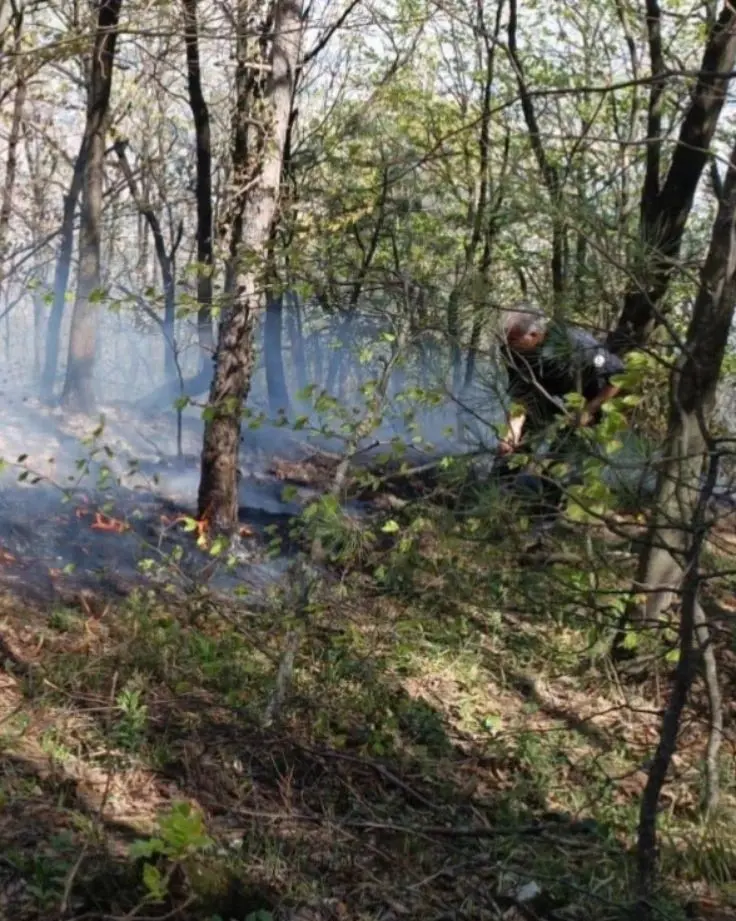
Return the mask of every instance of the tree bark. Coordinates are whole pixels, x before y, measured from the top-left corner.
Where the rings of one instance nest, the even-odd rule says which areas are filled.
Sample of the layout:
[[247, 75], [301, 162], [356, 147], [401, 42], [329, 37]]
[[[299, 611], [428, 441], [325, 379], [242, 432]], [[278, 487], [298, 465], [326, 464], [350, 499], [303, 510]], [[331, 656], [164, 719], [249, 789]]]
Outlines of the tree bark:
[[197, 322], [202, 367], [210, 368], [214, 349], [214, 337], [212, 313], [213, 282], [212, 277], [213, 259], [212, 155], [209, 110], [202, 90], [198, 35], [197, 0], [183, 0], [185, 23], [185, 34], [189, 101], [195, 127], [196, 145], [197, 259], [198, 263], [197, 284], [198, 315]]
[[706, 660], [706, 677], [712, 709], [709, 760], [714, 761], [713, 747], [720, 739], [720, 701], [714, 655], [705, 616], [697, 597], [699, 556], [710, 523], [706, 519], [707, 490], [701, 490], [701, 474], [705, 452], [711, 454], [707, 482], [712, 490], [717, 472], [717, 450], [707, 428], [715, 405], [717, 386], [736, 305], [736, 145], [732, 152], [723, 195], [718, 210], [682, 357], [672, 376], [670, 414], [664, 464], [659, 480], [657, 509], [640, 560], [639, 572], [633, 592], [646, 592], [646, 602], [630, 606], [629, 614], [655, 621], [676, 594], [682, 593], [680, 659], [673, 693], [664, 718], [661, 738], [642, 802], [639, 839], [640, 881], [644, 889], [650, 888], [655, 870], [657, 805], [674, 749], [680, 717], [690, 685], [690, 649], [694, 633]]
[[[685, 116], [664, 184], [659, 188], [659, 154], [649, 154], [642, 198], [640, 240], [645, 250], [645, 278], [627, 292], [617, 325], [608, 337], [607, 346], [619, 355], [644, 345], [662, 319], [662, 304], [677, 264], [686, 225], [701, 176], [710, 156], [709, 150], [726, 97], [736, 57], [736, 6], [727, 0], [709, 35], [688, 110]], [[652, 28], [657, 22], [656, 3], [648, 2], [648, 19], [653, 68], [657, 67], [657, 32]], [[657, 130], [659, 97], [650, 97], [649, 130]]]
[[22, 129], [23, 115], [27, 91], [27, 83], [22, 71], [22, 59], [20, 55], [23, 20], [22, 12], [18, 12], [15, 17], [14, 27], [15, 37], [15, 48], [18, 55], [18, 71], [16, 81], [12, 119], [7, 144], [5, 180], [3, 186], [0, 208], [0, 253], [3, 263], [7, 252], [8, 235], [17, 171], [17, 151]]
[[80, 253], [77, 291], [71, 329], [65, 386], [62, 396], [62, 405], [69, 410], [90, 413], [94, 408], [93, 375], [100, 306], [95, 295], [101, 283], [101, 246], [100, 229], [102, 210], [105, 137], [111, 92], [118, 24], [122, 0], [99, 0], [97, 28], [93, 48], [88, 96], [87, 123], [84, 136], [88, 141], [88, 150], [84, 165], [84, 178], [82, 192], [82, 215], [80, 229]]
[[[249, 7], [247, 0], [240, 0], [238, 12], [238, 91], [233, 138], [233, 199], [230, 209], [230, 281], [233, 301], [226, 303], [219, 336], [205, 427], [198, 501], [200, 518], [207, 521], [215, 531], [232, 532], [238, 521], [237, 467], [241, 425], [241, 406], [249, 391], [254, 362], [254, 322], [263, 300], [268, 245], [277, 210], [285, 142], [292, 97], [301, 48], [303, 15], [301, 0], [274, 0], [270, 10], [270, 49], [260, 45], [270, 67], [262, 87], [247, 79], [248, 61], [246, 42]], [[250, 105], [256, 96], [257, 106]]]

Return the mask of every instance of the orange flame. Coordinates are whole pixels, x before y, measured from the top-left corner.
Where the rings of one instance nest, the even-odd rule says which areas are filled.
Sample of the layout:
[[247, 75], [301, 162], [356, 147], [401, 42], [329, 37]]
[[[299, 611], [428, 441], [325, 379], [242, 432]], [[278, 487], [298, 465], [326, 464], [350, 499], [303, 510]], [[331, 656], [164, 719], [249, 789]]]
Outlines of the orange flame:
[[174, 518], [170, 518], [164, 515], [160, 515], [160, 520], [165, 527], [169, 528], [177, 524], [188, 522], [194, 522], [195, 527], [194, 530], [197, 536], [197, 542], [198, 546], [202, 547], [207, 545], [207, 534], [209, 527], [209, 523], [206, 517], [199, 519], [194, 519], [189, 516], [178, 516]]
[[95, 518], [91, 526], [92, 529], [118, 533], [122, 533], [129, 530], [129, 525], [124, 522], [106, 515], [99, 511], [95, 513]]

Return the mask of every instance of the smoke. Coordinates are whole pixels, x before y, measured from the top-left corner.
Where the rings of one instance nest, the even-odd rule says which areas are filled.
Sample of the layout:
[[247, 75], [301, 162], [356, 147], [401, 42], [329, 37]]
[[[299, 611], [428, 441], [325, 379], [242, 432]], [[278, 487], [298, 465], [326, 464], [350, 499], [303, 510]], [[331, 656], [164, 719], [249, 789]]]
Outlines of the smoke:
[[[159, 325], [127, 309], [101, 309], [94, 380], [99, 412], [95, 418], [73, 415], [38, 399], [40, 363], [16, 346], [44, 335], [30, 299], [8, 315], [0, 342], [4, 351], [3, 424], [0, 433], [0, 455], [7, 464], [0, 474], [0, 518], [6, 538], [2, 550], [12, 558], [33, 559], [50, 573], [72, 566], [99, 584], [113, 573], [133, 577], [146, 553], [171, 549], [172, 531], [163, 536], [161, 521], [195, 514], [203, 428], [202, 411], [209, 389], [212, 364], [203, 374], [195, 322], [180, 321], [177, 330], [177, 362], [182, 378], [173, 385], [164, 378], [166, 344]], [[353, 428], [372, 409], [370, 394], [380, 380], [386, 385], [374, 428], [361, 440], [366, 453], [387, 452], [401, 442], [419, 459], [465, 449], [458, 436], [459, 408], [445, 389], [450, 357], [438, 337], [410, 340], [397, 357], [389, 325], [375, 317], [332, 319], [318, 305], [304, 305], [292, 299], [280, 315], [283, 413], [274, 404], [273, 382], [266, 369], [265, 325], [257, 328], [257, 362], [243, 422], [240, 497], [245, 522], [256, 537], [248, 543], [247, 565], [234, 572], [219, 571], [217, 585], [268, 584], [286, 563], [265, 558], [266, 527], [285, 524], [316, 492], [305, 489], [285, 502], [282, 483], [267, 470], [275, 457], [302, 457], [315, 448], [342, 453]], [[63, 385], [71, 311], [65, 312], [55, 392]], [[184, 394], [194, 402], [177, 410], [173, 404]], [[200, 565], [189, 537], [192, 572]], [[332, 381], [334, 402], [325, 399], [327, 381]], [[391, 362], [391, 374], [384, 375], [385, 362]]]

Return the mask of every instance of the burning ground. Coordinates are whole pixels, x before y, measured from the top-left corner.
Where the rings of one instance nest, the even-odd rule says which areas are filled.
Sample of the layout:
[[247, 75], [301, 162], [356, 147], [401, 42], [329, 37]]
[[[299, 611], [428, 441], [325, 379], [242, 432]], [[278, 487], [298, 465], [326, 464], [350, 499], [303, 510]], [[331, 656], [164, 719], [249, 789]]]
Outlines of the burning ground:
[[[182, 459], [172, 449], [171, 420], [144, 421], [125, 410], [110, 409], [101, 442], [111, 450], [94, 456], [92, 473], [66, 504], [58, 487], [17, 482], [18, 469], [6, 470], [0, 512], [6, 588], [0, 597], [0, 747], [0, 918], [24, 921], [162, 918], [315, 921], [412, 918], [621, 921], [631, 900], [632, 845], [648, 757], [656, 741], [668, 666], [663, 662], [637, 683], [622, 681], [592, 647], [605, 638], [606, 590], [627, 583], [634, 560], [592, 535], [561, 537], [561, 562], [524, 570], [510, 547], [478, 530], [459, 535], [442, 507], [424, 509], [420, 525], [391, 540], [369, 542], [333, 567], [334, 578], [318, 582], [308, 615], [297, 620], [291, 597], [264, 592], [261, 605], [226, 592], [226, 580], [251, 580], [259, 562], [273, 575], [266, 553], [267, 528], [296, 510], [281, 499], [285, 482], [312, 496], [330, 482], [335, 462], [324, 454], [305, 460], [291, 447], [249, 445], [242, 484], [248, 560], [228, 575], [171, 521], [193, 511], [198, 435], [195, 421], [187, 421]], [[728, 886], [736, 851], [727, 813], [706, 828], [694, 818], [707, 711], [698, 688], [668, 788], [663, 830], [662, 917], [679, 919], [687, 901], [695, 917], [733, 919]], [[61, 482], [88, 453], [82, 424], [23, 403], [7, 411], [1, 453]], [[136, 563], [175, 542], [188, 547], [178, 592], [151, 592]], [[133, 841], [163, 840], [177, 815], [189, 850], [147, 860], [130, 856]], [[171, 876], [162, 902], [151, 902], [144, 862]], [[725, 697], [733, 700], [728, 633], [719, 635]], [[206, 601], [189, 589], [206, 577], [217, 590]], [[47, 593], [18, 594], [45, 571]], [[287, 671], [292, 682], [278, 709], [273, 706]], [[182, 817], [181, 803], [189, 803], [204, 825]], [[595, 572], [597, 596], [582, 579]], [[734, 752], [729, 728], [723, 764]], [[724, 779], [725, 811], [733, 791]]]
[[[174, 415], [147, 418], [116, 406], [103, 412], [104, 426], [48, 410], [30, 399], [6, 402], [0, 438], [0, 455], [7, 464], [0, 479], [0, 536], [2, 581], [41, 598], [65, 597], [77, 588], [97, 589], [122, 595], [143, 584], [142, 568], [151, 576], [158, 567], [165, 566], [169, 580], [175, 573], [182, 582], [205, 582], [222, 591], [244, 584], [252, 590], [263, 590], [284, 570], [286, 559], [274, 559], [265, 549], [276, 531], [286, 538], [288, 521], [314, 493], [301, 488], [288, 502], [282, 498], [284, 481], [269, 471], [272, 448], [249, 444], [241, 481], [242, 528], [237, 567], [217, 560], [196, 546], [204, 525], [195, 521], [201, 425], [196, 418], [185, 418], [181, 453], [176, 452]], [[177, 548], [184, 552], [174, 567], [171, 553]]]
[[[229, 592], [246, 587], [250, 593], [263, 593], [287, 569], [290, 550], [289, 522], [306, 503], [328, 489], [340, 456], [309, 445], [306, 439], [277, 428], [245, 429], [240, 482], [241, 529], [237, 552], [220, 561], [206, 552], [205, 523], [195, 521], [202, 425], [194, 409], [184, 415], [179, 445], [176, 436], [176, 416], [172, 413], [146, 415], [124, 406], [105, 407], [98, 422], [48, 409], [33, 399], [6, 398], [0, 438], [0, 455], [7, 464], [0, 479], [0, 581], [41, 599], [66, 598], [79, 588], [124, 594], [143, 584], [142, 569], [152, 578], [158, 570], [166, 570], [161, 578], [178, 581], [182, 586], [205, 583], [212, 589]], [[368, 507], [354, 500], [345, 507], [348, 514], [362, 514]], [[281, 539], [282, 553], [275, 556], [271, 545], [275, 536]], [[432, 457], [415, 451], [417, 464]]]

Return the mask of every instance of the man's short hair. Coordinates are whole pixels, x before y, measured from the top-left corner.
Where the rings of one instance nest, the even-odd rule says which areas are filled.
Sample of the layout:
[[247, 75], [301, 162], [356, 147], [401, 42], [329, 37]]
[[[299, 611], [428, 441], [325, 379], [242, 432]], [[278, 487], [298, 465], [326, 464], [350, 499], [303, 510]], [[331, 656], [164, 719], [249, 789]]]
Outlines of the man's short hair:
[[523, 305], [512, 309], [507, 310], [502, 313], [500, 326], [501, 336], [505, 342], [513, 332], [521, 336], [536, 332], [544, 332], [548, 322], [542, 311], [535, 307]]

